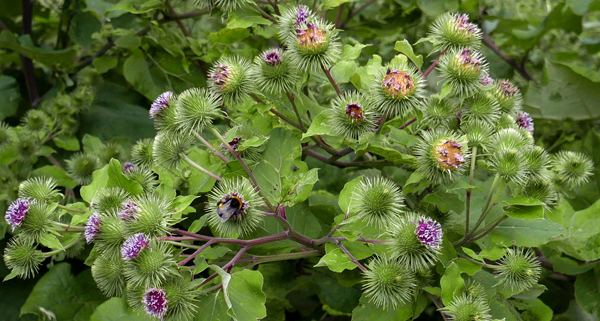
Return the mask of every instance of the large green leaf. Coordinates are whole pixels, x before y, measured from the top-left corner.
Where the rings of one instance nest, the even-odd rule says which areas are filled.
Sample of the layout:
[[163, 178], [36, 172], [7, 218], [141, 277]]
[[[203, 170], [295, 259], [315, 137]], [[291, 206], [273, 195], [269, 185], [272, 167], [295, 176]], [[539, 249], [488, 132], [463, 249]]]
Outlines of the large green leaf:
[[231, 319], [227, 312], [228, 308], [224, 298], [224, 295], [222, 291], [218, 291], [218, 292], [207, 295], [201, 298], [200, 302], [198, 304], [199, 308], [195, 315], [195, 321], [230, 321]]
[[230, 316], [240, 321], [247, 320], [254, 320], [266, 317], [266, 306], [265, 308], [266, 297], [262, 290], [263, 279], [262, 274], [258, 271], [246, 270], [242, 270], [231, 275], [231, 279], [223, 286], [225, 295], [225, 300], [229, 308], [228, 313]]
[[17, 110], [21, 97], [19, 90], [19, 85], [14, 77], [7, 76], [0, 76], [0, 121], [8, 117], [16, 115]]
[[565, 236], [555, 238], [551, 244], [554, 247], [573, 257], [586, 261], [591, 261], [600, 259], [600, 216], [598, 216], [600, 209], [600, 199], [590, 207], [586, 209], [574, 213], [571, 219], [570, 225]]
[[600, 101], [600, 84], [576, 73], [569, 68], [563, 65], [547, 59], [545, 63], [545, 69], [547, 76], [547, 82], [541, 85], [532, 84], [526, 96], [525, 100], [526, 110], [534, 117], [539, 118], [559, 120], [570, 118], [576, 120], [583, 120], [592, 119], [600, 117], [600, 108], [597, 108], [597, 102]]
[[514, 246], [537, 247], [547, 243], [554, 238], [562, 235], [566, 232], [564, 228], [561, 224], [548, 220], [541, 219], [521, 220], [523, 219], [508, 218], [493, 230], [489, 235], [490, 240], [497, 245], [504, 246]]
[[125, 320], [132, 321], [149, 321], [153, 319], [151, 317], [144, 314], [139, 314], [133, 311], [127, 304], [126, 300], [122, 298], [114, 297], [103, 303], [97, 307], [95, 311], [91, 316], [89, 320], [92, 321], [121, 321]]
[[575, 285], [575, 297], [579, 305], [586, 311], [590, 313], [600, 313], [600, 268], [596, 268], [578, 276]]
[[18, 39], [8, 30], [4, 30], [0, 35], [0, 48], [9, 49], [14, 51], [33, 60], [48, 66], [69, 66], [74, 63], [77, 57], [77, 53], [74, 47], [62, 50], [51, 50], [43, 49], [34, 45], [30, 36], [31, 35], [25, 35]]
[[359, 305], [352, 311], [352, 321], [370, 321], [375, 320], [398, 321], [402, 321], [409, 320], [412, 316], [412, 312], [410, 308], [405, 306], [395, 309], [384, 310], [383, 308], [379, 308], [369, 301], [369, 299], [363, 294], [360, 299]]
[[75, 277], [71, 272], [71, 266], [67, 263], [59, 263], [47, 272], [38, 282], [21, 309], [21, 315], [32, 313], [39, 315], [41, 319], [47, 313], [51, 313], [56, 316], [56, 320], [66, 320], [64, 321], [76, 320], [87, 321], [98, 306], [107, 299], [97, 288], [91, 276], [89, 268]]

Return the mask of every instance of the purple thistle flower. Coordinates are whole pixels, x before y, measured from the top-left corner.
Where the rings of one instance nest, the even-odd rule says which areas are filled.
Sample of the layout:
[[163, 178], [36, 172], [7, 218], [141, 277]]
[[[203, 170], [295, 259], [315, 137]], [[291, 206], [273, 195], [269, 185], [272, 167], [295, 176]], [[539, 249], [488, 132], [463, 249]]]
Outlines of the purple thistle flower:
[[88, 219], [88, 223], [87, 221], [84, 234], [88, 244], [92, 242], [96, 236], [96, 235], [100, 234], [99, 227], [100, 223], [100, 219], [99, 214], [95, 212]]
[[297, 12], [296, 25], [300, 26], [301, 24], [306, 22], [308, 17], [312, 12], [309, 10], [308, 6], [304, 5], [299, 5], [297, 9]]
[[473, 52], [469, 49], [464, 49], [457, 57], [460, 63], [464, 65], [468, 65], [474, 67], [478, 70], [479, 70], [482, 64], [482, 62], [478, 53], [473, 54]]
[[161, 112], [164, 108], [169, 107], [169, 100], [173, 99], [174, 94], [172, 92], [168, 91], [162, 94], [156, 98], [156, 99], [151, 106], [149, 113], [151, 118], [155, 118], [157, 114]]
[[129, 221], [135, 218], [135, 215], [141, 211], [137, 204], [134, 203], [130, 201], [126, 201], [121, 204], [123, 206], [123, 210], [121, 210], [118, 214], [120, 218], [124, 221]]
[[14, 232], [15, 229], [22, 224], [24, 218], [28, 213], [31, 204], [35, 203], [35, 200], [31, 200], [30, 198], [18, 198], [9, 206], [7, 211], [5, 215], [5, 219], [8, 224], [12, 225], [12, 231]]
[[436, 221], [430, 218], [424, 217], [426, 216], [421, 216], [418, 223], [414, 223], [416, 227], [415, 232], [418, 238], [421, 243], [434, 248], [439, 248], [442, 242], [443, 231], [441, 225]]
[[124, 173], [129, 173], [135, 170], [136, 167], [135, 164], [134, 164], [130, 162], [126, 162], [123, 164], [123, 168], [122, 168]]
[[364, 113], [362, 109], [362, 106], [357, 102], [352, 102], [347, 104], [346, 109], [346, 115], [347, 115], [351, 118], [356, 121], [359, 121], [365, 119]]
[[510, 97], [514, 96], [517, 92], [517, 87], [513, 86], [511, 82], [507, 81], [500, 81], [498, 85], [499, 88], [503, 93], [505, 97]]
[[264, 58], [263, 58], [266, 63], [272, 66], [274, 66], [279, 64], [282, 62], [281, 57], [278, 50], [272, 50], [264, 55]]
[[221, 87], [225, 86], [225, 85], [231, 74], [231, 68], [228, 66], [221, 64], [215, 65], [212, 71], [209, 75], [208, 77], [214, 80], [214, 84], [220, 87], [220, 89], [224, 89]]
[[458, 28], [458, 32], [463, 32], [469, 34], [475, 33], [478, 29], [477, 25], [474, 24], [469, 22], [469, 15], [465, 14], [460, 15], [455, 13], [453, 22]]
[[168, 301], [164, 290], [155, 288], [150, 288], [144, 293], [143, 297], [142, 302], [145, 308], [147, 314], [148, 314], [159, 319], [162, 319], [167, 310]]
[[480, 82], [483, 86], [486, 86], [491, 84], [492, 82], [493, 84], [493, 77], [492, 79], [489, 75], [485, 75], [481, 77]]
[[518, 119], [516, 120], [516, 124], [521, 127], [527, 129], [533, 136], [534, 130], [534, 124], [533, 120], [529, 115], [527, 112], [519, 111], [518, 114]]
[[151, 249], [148, 245], [150, 239], [143, 233], [137, 233], [130, 237], [125, 241], [121, 250], [122, 255], [123, 259], [127, 260], [132, 259], [137, 257], [142, 249], [145, 248]]

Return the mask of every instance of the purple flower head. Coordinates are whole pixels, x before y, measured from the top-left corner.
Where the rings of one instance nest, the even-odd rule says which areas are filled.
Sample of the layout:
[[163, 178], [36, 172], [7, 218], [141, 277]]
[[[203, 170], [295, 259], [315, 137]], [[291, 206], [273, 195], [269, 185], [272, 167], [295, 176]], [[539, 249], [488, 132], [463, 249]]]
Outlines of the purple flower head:
[[500, 81], [498, 85], [499, 88], [506, 98], [507, 97], [512, 97], [516, 94], [518, 90], [517, 87], [513, 86], [511, 82], [507, 81]]
[[295, 23], [299, 26], [307, 21], [308, 16], [312, 13], [306, 5], [299, 5], [297, 9], [297, 17]]
[[137, 233], [130, 237], [125, 241], [121, 250], [122, 255], [123, 259], [127, 260], [132, 259], [137, 257], [142, 249], [145, 248], [151, 249], [148, 245], [150, 239], [143, 233]]
[[410, 94], [414, 87], [414, 81], [411, 75], [407, 72], [399, 70], [394, 70], [388, 69], [382, 83], [383, 90], [393, 97], [396, 98], [402, 98]]
[[162, 319], [167, 310], [168, 301], [164, 290], [155, 288], [150, 288], [144, 293], [143, 297], [142, 302], [145, 308], [147, 314], [148, 314], [159, 319]]
[[519, 111], [518, 114], [518, 119], [516, 120], [516, 124], [521, 127], [527, 129], [533, 136], [534, 130], [534, 124], [533, 120], [529, 115], [527, 112]]
[[491, 85], [489, 84], [493, 83], [493, 77], [492, 79], [489, 75], [485, 75], [480, 78], [480, 83], [484, 86]]
[[438, 165], [439, 166], [445, 169], [451, 170], [459, 168], [461, 164], [465, 163], [466, 161], [461, 151], [463, 145], [457, 142], [449, 140], [447, 140], [433, 146], [436, 153]]
[[278, 50], [273, 50], [269, 52], [267, 52], [264, 56], [264, 61], [268, 64], [272, 66], [274, 66], [279, 64], [282, 62], [281, 57]]
[[476, 68], [478, 71], [483, 63], [480, 58], [480, 55], [477, 53], [474, 54], [470, 49], [465, 49], [457, 56], [458, 60], [462, 65], [466, 66], [470, 66]]
[[475, 33], [478, 29], [477, 25], [474, 24], [469, 22], [469, 16], [466, 14], [458, 15], [460, 14], [455, 14], [453, 18], [453, 23], [458, 27], [458, 31], [464, 33], [471, 34]]
[[24, 218], [28, 213], [31, 204], [35, 203], [35, 200], [31, 200], [30, 198], [18, 198], [9, 206], [7, 211], [5, 215], [5, 219], [8, 224], [12, 225], [12, 231], [14, 232], [15, 229], [22, 224]]
[[135, 170], [136, 167], [135, 164], [134, 164], [130, 162], [125, 162], [122, 168], [124, 173], [129, 173]]
[[443, 231], [441, 225], [436, 221], [430, 218], [424, 217], [426, 216], [421, 216], [418, 223], [414, 223], [416, 227], [415, 232], [419, 241], [423, 244], [435, 248], [439, 248], [442, 242]]
[[363, 119], [365, 119], [364, 113], [360, 104], [356, 102], [352, 102], [347, 104], [346, 109], [346, 115], [347, 115], [354, 120], [358, 122], [359, 121]]
[[214, 80], [214, 84], [221, 87], [221, 90], [224, 85], [225, 85], [231, 74], [231, 68], [228, 66], [220, 64], [219, 64], [214, 67], [213, 71], [209, 74], [209, 78], [213, 79]]
[[96, 236], [96, 235], [100, 234], [99, 227], [100, 223], [100, 219], [99, 214], [95, 212], [88, 219], [88, 223], [87, 221], [84, 234], [88, 244], [92, 242]]
[[169, 107], [169, 101], [173, 98], [174, 94], [172, 92], [168, 91], [162, 94], [156, 98], [156, 99], [151, 106], [149, 113], [151, 118], [155, 118], [157, 114], [161, 112], [164, 108]]
[[129, 221], [135, 218], [136, 214], [140, 212], [141, 211], [137, 204], [134, 203], [130, 201], [126, 201], [121, 204], [123, 208], [118, 214], [120, 218], [124, 221]]

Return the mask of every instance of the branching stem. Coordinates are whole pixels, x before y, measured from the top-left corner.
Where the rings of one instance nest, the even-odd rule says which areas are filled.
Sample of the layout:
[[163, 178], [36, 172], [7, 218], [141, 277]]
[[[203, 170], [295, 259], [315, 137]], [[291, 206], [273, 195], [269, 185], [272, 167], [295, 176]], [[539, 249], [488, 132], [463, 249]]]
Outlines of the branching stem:
[[207, 170], [195, 162], [184, 153], [181, 154], [182, 159], [186, 162], [191, 166], [196, 169], [202, 172], [219, 181], [223, 180], [222, 179], [222, 178]]

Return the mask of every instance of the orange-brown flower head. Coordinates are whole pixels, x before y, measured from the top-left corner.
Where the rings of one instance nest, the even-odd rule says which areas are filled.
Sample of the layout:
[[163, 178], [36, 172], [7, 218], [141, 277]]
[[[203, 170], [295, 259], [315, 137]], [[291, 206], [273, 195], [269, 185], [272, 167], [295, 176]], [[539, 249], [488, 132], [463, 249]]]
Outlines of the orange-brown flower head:
[[441, 168], [452, 170], [460, 167], [460, 165], [466, 162], [464, 157], [460, 149], [464, 146], [456, 141], [446, 140], [446, 141], [433, 146], [437, 154], [438, 166], [443, 167]]
[[326, 42], [326, 31], [317, 27], [317, 26], [311, 23], [307, 23], [307, 29], [296, 29], [298, 43], [301, 48], [313, 50], [322, 45]]
[[407, 72], [399, 70], [392, 70], [388, 69], [382, 83], [383, 90], [389, 95], [394, 98], [402, 98], [406, 96], [411, 94], [414, 90], [415, 86], [413, 77]]

